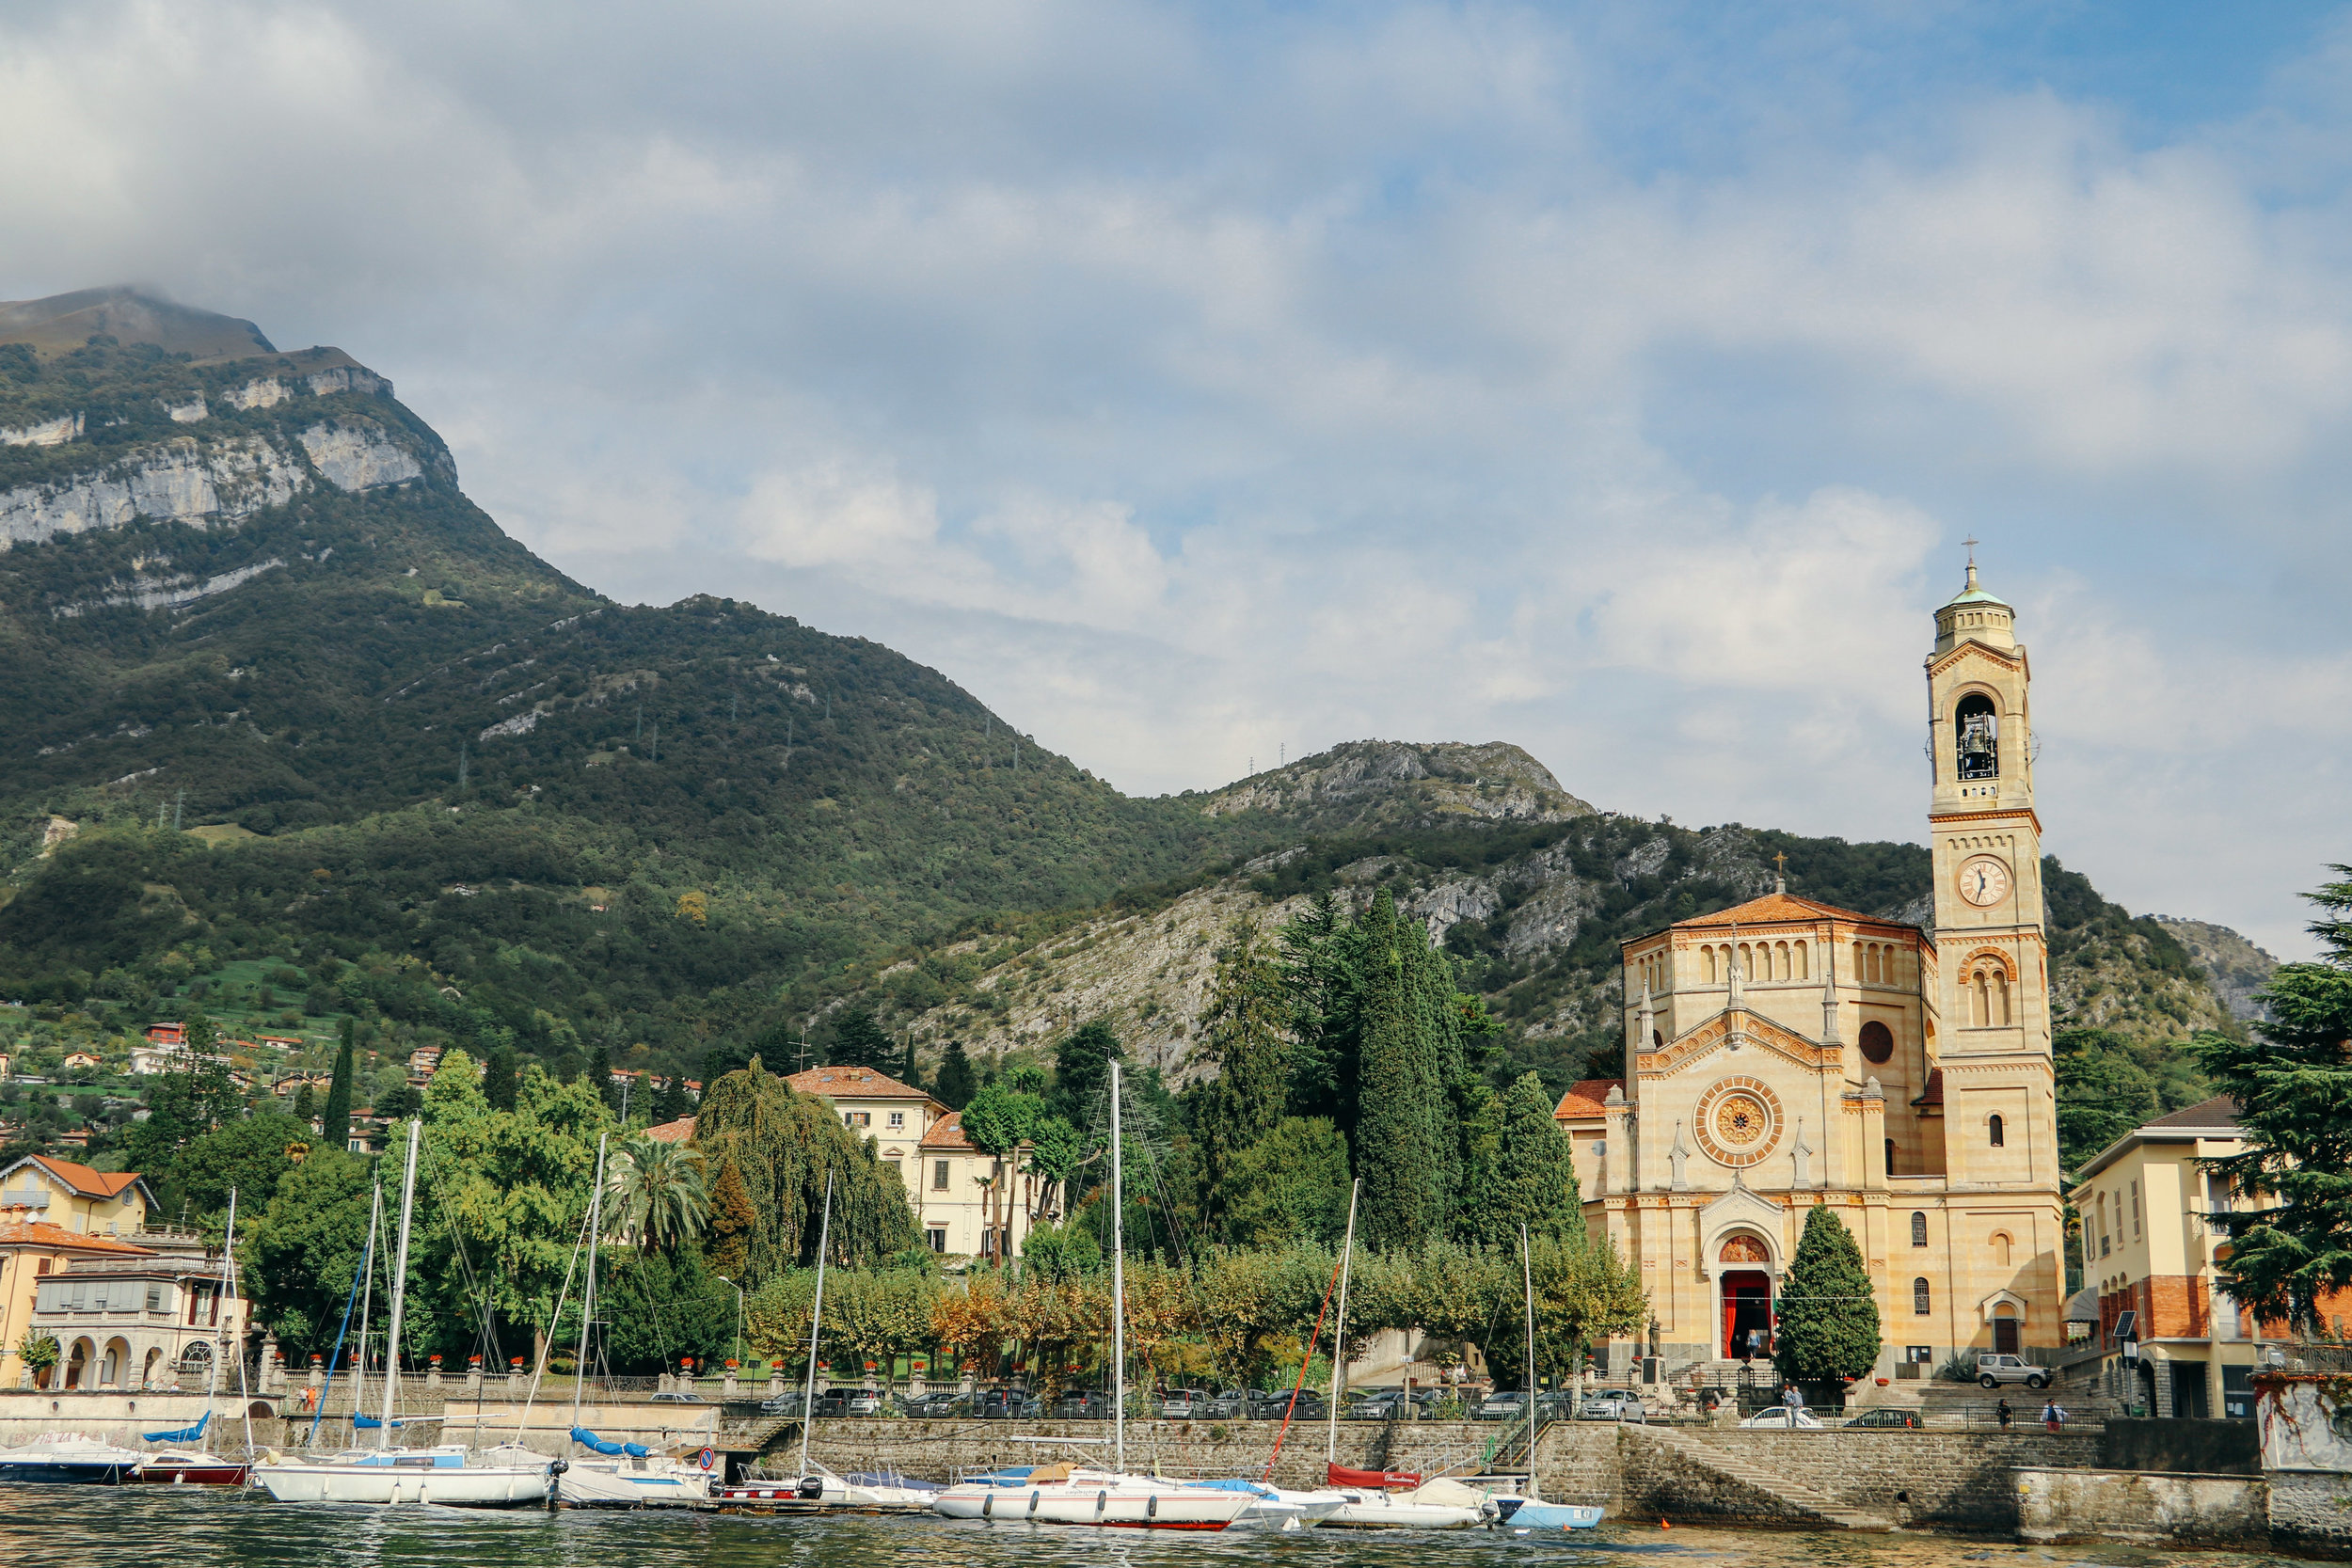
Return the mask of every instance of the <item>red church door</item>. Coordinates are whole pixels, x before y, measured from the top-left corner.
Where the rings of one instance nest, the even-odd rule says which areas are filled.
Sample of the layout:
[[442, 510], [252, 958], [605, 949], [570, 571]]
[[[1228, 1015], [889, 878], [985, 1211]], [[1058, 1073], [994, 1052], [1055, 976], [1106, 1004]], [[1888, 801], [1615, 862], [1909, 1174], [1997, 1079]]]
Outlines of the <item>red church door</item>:
[[1771, 1346], [1771, 1287], [1769, 1275], [1761, 1271], [1729, 1271], [1721, 1276], [1724, 1326], [1724, 1356], [1736, 1360], [1749, 1354], [1751, 1331], [1757, 1331], [1759, 1354], [1769, 1353]]

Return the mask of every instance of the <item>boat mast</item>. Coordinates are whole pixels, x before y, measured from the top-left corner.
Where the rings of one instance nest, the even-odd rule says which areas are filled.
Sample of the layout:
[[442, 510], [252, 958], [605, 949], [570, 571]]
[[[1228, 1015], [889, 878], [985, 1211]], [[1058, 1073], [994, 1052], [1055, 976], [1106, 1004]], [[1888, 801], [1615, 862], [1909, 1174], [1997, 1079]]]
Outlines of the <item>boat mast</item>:
[[1119, 1062], [1114, 1058], [1109, 1064], [1111, 1106], [1110, 1111], [1114, 1306], [1113, 1323], [1113, 1352], [1115, 1449], [1115, 1473], [1124, 1476], [1124, 1410], [1125, 1389], [1124, 1367], [1123, 1219], [1123, 1191], [1121, 1163], [1120, 1077]]
[[609, 1132], [600, 1133], [589, 1219], [587, 1274], [583, 1295], [582, 1323], [575, 1373], [575, 1393], [571, 1423], [574, 1429], [579, 1429], [582, 1392], [588, 1370], [588, 1347], [595, 1300], [596, 1262], [604, 1183], [606, 1153]]
[[802, 1426], [803, 1430], [799, 1470], [802, 1477], [809, 1475], [809, 1447], [814, 1410], [814, 1395], [827, 1256], [829, 1248], [830, 1201], [834, 1184], [834, 1174], [829, 1170], [821, 1219], [817, 1277], [805, 1381]]
[[1528, 1475], [1527, 1480], [1528, 1496], [1531, 1500], [1540, 1502], [1536, 1470], [1535, 1442], [1537, 1432], [1538, 1394], [1536, 1386], [1534, 1347], [1534, 1306], [1532, 1285], [1532, 1260], [1527, 1227], [1522, 1220], [1521, 1225], [1523, 1279], [1526, 1315], [1526, 1383], [1530, 1436], [1527, 1453]]
[[413, 1192], [421, 1120], [412, 1118], [405, 1169], [389, 1323], [388, 1330], [382, 1424], [379, 1430], [378, 1449], [388, 1446], [395, 1407], [399, 1338], [405, 1304], [405, 1291], [413, 1202]]
[[[360, 1321], [359, 1338], [355, 1363], [352, 1395], [354, 1417], [353, 1443], [358, 1444], [358, 1419], [365, 1405], [365, 1355], [372, 1307], [373, 1280], [379, 1242], [383, 1193], [379, 1177], [373, 1186], [368, 1237], [360, 1262]], [[325, 1401], [322, 1397], [321, 1405], [323, 1415]]]
[[[244, 1413], [244, 1424], [247, 1441], [246, 1449], [248, 1460], [254, 1451], [252, 1430], [251, 1401], [246, 1387], [245, 1359], [243, 1354], [244, 1333], [234, 1335], [234, 1351], [238, 1359], [240, 1406]], [[224, 1247], [224, 1279], [227, 1285], [226, 1299], [231, 1301], [241, 1299], [236, 1292], [236, 1277], [233, 1259], [234, 1227], [237, 1192], [232, 1188], [230, 1208]], [[208, 1391], [207, 1418], [211, 1413], [211, 1397]]]
[[[230, 1264], [238, 1191], [232, 1187], [225, 1234], [221, 1283], [215, 1302], [224, 1301], [228, 1296], [230, 1283]], [[214, 1410], [219, 1377], [217, 1347], [215, 1342], [215, 1354], [208, 1358], [208, 1375], [206, 1394], [206, 1408], [200, 1428], [209, 1435], [209, 1420]]]
[[1327, 1416], [1327, 1465], [1335, 1462], [1337, 1423], [1341, 1396], [1341, 1379], [1344, 1357], [1344, 1324], [1349, 1280], [1352, 1264], [1352, 1243], [1360, 1182], [1359, 1177], [1352, 1183], [1339, 1291], [1338, 1316], [1333, 1343], [1329, 1405]]

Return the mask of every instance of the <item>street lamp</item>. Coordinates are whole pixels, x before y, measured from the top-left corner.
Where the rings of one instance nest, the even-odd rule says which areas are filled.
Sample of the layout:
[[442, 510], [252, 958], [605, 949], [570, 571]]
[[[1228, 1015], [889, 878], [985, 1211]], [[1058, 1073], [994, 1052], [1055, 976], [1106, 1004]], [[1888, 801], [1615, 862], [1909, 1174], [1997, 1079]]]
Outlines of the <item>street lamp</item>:
[[734, 1342], [735, 1346], [734, 1361], [740, 1366], [740, 1340], [743, 1313], [743, 1292], [740, 1287], [726, 1275], [712, 1276], [734, 1290], [738, 1297], [738, 1312], [736, 1320]]

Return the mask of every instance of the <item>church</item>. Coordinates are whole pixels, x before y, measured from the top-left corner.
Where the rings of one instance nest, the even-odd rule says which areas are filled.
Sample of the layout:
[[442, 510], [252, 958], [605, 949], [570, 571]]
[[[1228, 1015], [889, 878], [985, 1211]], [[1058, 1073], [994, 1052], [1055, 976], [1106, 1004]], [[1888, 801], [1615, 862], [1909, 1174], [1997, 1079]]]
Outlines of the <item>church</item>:
[[[1648, 1335], [1670, 1370], [1769, 1345], [1777, 1296], [1811, 1208], [1827, 1204], [1852, 1230], [1875, 1287], [1883, 1344], [1878, 1377], [1924, 1377], [1956, 1351], [2048, 1352], [2062, 1344], [2064, 1243], [2026, 650], [2015, 640], [2013, 609], [1980, 587], [1972, 557], [1963, 591], [1938, 610], [1926, 675], [1933, 781], [1928, 816], [1934, 881], [1932, 927], [1924, 929], [1776, 891], [1622, 943], [1627, 1077], [1576, 1084], [1555, 1113], [1572, 1141], [1588, 1227], [1611, 1240], [1647, 1289], [1654, 1322]], [[1619, 1343], [1609, 1359], [1621, 1369], [1639, 1349]]]

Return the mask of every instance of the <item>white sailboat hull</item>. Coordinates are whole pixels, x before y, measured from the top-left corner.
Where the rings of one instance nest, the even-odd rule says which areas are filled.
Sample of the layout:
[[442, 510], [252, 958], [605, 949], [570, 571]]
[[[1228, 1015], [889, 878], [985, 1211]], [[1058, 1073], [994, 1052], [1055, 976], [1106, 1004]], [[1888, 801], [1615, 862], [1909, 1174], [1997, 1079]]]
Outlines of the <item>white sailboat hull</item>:
[[1221, 1530], [1235, 1523], [1255, 1499], [1250, 1494], [1216, 1492], [1142, 1477], [1082, 1471], [1069, 1481], [1016, 1487], [970, 1482], [950, 1486], [931, 1499], [931, 1508], [951, 1518], [1100, 1528]]
[[549, 1462], [478, 1465], [443, 1452], [389, 1449], [314, 1462], [262, 1463], [253, 1466], [251, 1477], [278, 1501], [298, 1503], [433, 1504], [460, 1507], [513, 1507], [544, 1505], [548, 1499], [553, 1481]]
[[1472, 1528], [1483, 1523], [1482, 1512], [1474, 1506], [1420, 1502], [1380, 1492], [1350, 1492], [1342, 1505], [1321, 1521], [1321, 1528], [1365, 1529], [1449, 1529]]
[[574, 1507], [694, 1507], [709, 1500], [712, 1474], [692, 1466], [665, 1464], [650, 1465], [637, 1460], [599, 1459], [573, 1460], [558, 1481], [557, 1495], [563, 1505]]

